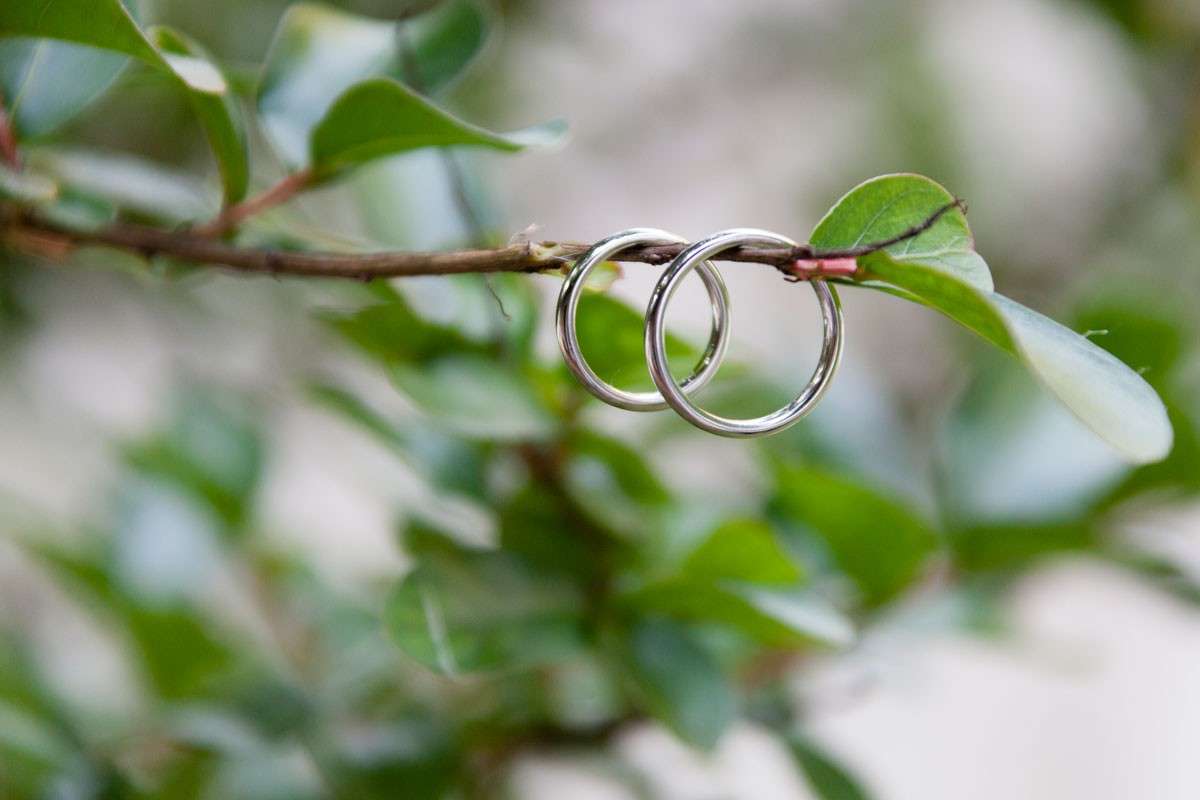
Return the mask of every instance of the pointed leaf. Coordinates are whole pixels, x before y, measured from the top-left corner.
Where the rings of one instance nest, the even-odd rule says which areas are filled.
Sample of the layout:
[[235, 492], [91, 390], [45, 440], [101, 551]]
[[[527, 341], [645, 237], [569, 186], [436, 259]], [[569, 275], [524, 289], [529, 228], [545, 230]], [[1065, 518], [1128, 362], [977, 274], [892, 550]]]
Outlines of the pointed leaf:
[[670, 492], [638, 450], [616, 439], [590, 431], [579, 430], [573, 433], [565, 449], [568, 454], [564, 467], [564, 482], [572, 498], [594, 519], [614, 531], [634, 539], [654, 526], [671, 499]]
[[811, 468], [780, 464], [776, 468], [776, 503], [781, 514], [813, 531], [828, 548], [841, 570], [855, 581], [868, 605], [879, 605], [901, 592], [917, 578], [925, 561], [937, 545], [937, 535], [927, 523], [902, 504], [854, 482]]
[[224, 78], [207, 61], [173, 54], [163, 54], [150, 43], [127, 8], [118, 0], [55, 0], [46, 2], [6, 2], [0, 6], [0, 36], [20, 36], [63, 40], [126, 54], [173, 75], [196, 91], [218, 93], [225, 90]]
[[397, 22], [359, 16], [322, 3], [300, 3], [290, 6], [281, 21], [270, 49], [258, 96], [260, 115], [269, 140], [289, 165], [297, 169], [307, 164], [309, 134], [336, 98], [353, 85], [370, 77], [386, 76], [412, 83], [405, 73], [414, 68], [420, 72], [420, 87], [424, 93], [435, 93], [450, 84], [480, 50], [490, 23], [480, 6], [470, 0], [452, 0], [405, 22], [400, 31], [412, 53], [409, 60], [399, 51]]
[[472, 145], [513, 152], [534, 146], [549, 146], [561, 141], [566, 127], [561, 121], [554, 121], [508, 134], [496, 134], [456, 118], [395, 80], [377, 77], [355, 85], [338, 98], [312, 132], [310, 143], [310, 162], [317, 175], [327, 177], [342, 169], [376, 158], [431, 146]]
[[705, 750], [712, 750], [732, 721], [736, 710], [736, 700], [732, 688], [715, 659], [696, 642], [686, 629], [665, 620], [646, 620], [635, 623], [628, 632], [625, 644], [627, 673], [637, 700], [685, 742]]
[[717, 583], [683, 577], [658, 580], [625, 596], [625, 600], [630, 606], [643, 613], [663, 614], [684, 620], [724, 625], [735, 629], [767, 645], [785, 647], [812, 644], [839, 647], [849, 644], [855, 638], [852, 624], [824, 600], [811, 592], [770, 590], [729, 581]]
[[165, 222], [177, 223], [197, 220], [211, 215], [217, 208], [216, 200], [194, 176], [125, 154], [74, 148], [39, 147], [30, 151], [28, 157], [29, 165], [57, 180], [63, 189], [69, 189], [83, 197], [101, 200], [118, 208]]
[[[818, 252], [847, 249], [886, 240], [924, 222], [933, 214], [956, 199], [946, 189], [928, 178], [913, 174], [896, 174], [877, 177], [860, 184], [839, 200], [814, 229], [809, 242]], [[954, 276], [978, 289], [992, 291], [993, 283], [987, 264], [974, 250], [974, 242], [964, 214], [956, 208], [944, 213], [931, 228], [918, 236], [891, 246], [886, 251], [898, 262], [917, 262]]]
[[[644, 308], [641, 312], [623, 301], [606, 294], [588, 292], [581, 297], [578, 310], [576, 328], [582, 352], [588, 363], [600, 378], [628, 390], [642, 391], [655, 388], [645, 362]], [[678, 366], [685, 377], [698, 358], [700, 352], [675, 335], [667, 334], [668, 361], [673, 367]]]
[[486, 440], [508, 441], [546, 438], [553, 430], [554, 420], [540, 404], [529, 386], [518, 373], [486, 359], [469, 356], [448, 356], [417, 368], [406, 365], [398, 366], [392, 373], [395, 382], [422, 410], [449, 430], [468, 438]]
[[[401, 71], [395, 76], [419, 89], [423, 94], [436, 94], [451, 86], [482, 50], [494, 21], [488, 7], [474, 0], [449, 0], [438, 4], [428, 12], [405, 22], [403, 34], [411, 51], [412, 65], [406, 64], [402, 58]], [[410, 67], [419, 74], [409, 74]]]
[[582, 645], [581, 599], [568, 583], [536, 574], [507, 554], [494, 552], [427, 554], [427, 558], [399, 582], [386, 603], [385, 623], [401, 650], [427, 667], [444, 674], [529, 666], [561, 660], [579, 651]]
[[715, 580], [727, 579], [764, 584], [795, 584], [802, 576], [797, 565], [782, 546], [771, 527], [765, 523], [754, 519], [742, 519], [725, 522], [710, 533], [688, 557], [682, 568], [683, 573], [695, 578]]
[[[185, 87], [188, 99], [207, 137], [217, 162], [226, 204], [236, 203], [245, 196], [249, 180], [248, 148], [241, 109], [232, 90], [222, 77], [224, 90], [214, 93]], [[169, 28], [160, 26], [150, 30], [150, 39], [167, 56], [189, 58], [212, 65], [207, 53], [193, 40]]]
[[1147, 463], [1163, 459], [1171, 449], [1173, 434], [1166, 410], [1160, 398], [1143, 378], [1115, 357], [1072, 330], [1001, 295], [992, 295], [991, 299], [1009, 327], [1023, 359], [1042, 383], [1086, 424], [1136, 463]]
[[871, 277], [877, 278], [908, 292], [993, 343], [1020, 358], [1040, 382], [1092, 430], [1134, 463], [1147, 463], [1163, 459], [1171, 449], [1173, 433], [1164, 404], [1148, 383], [1114, 356], [1068, 328], [1001, 295], [979, 289], [934, 268], [920, 264], [898, 262], [885, 253], [875, 253], [860, 259], [860, 266]]
[[18, 136], [23, 140], [51, 133], [68, 121], [111, 86], [129, 60], [124, 55], [81, 45], [45, 39], [12, 38], [0, 40], [0, 90]]
[[870, 800], [870, 796], [861, 784], [849, 773], [845, 767], [835, 762], [833, 758], [816, 745], [806, 736], [796, 734], [788, 737], [788, 744], [809, 785], [820, 800]]

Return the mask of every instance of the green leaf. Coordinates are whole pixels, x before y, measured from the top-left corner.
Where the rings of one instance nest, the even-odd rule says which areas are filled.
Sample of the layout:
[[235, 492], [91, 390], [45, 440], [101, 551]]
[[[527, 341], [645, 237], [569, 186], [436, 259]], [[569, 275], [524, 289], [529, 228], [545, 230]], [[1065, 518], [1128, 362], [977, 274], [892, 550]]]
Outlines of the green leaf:
[[[623, 388], [640, 391], [654, 388], [646, 364], [645, 350], [644, 315], [626, 303], [608, 295], [588, 292], [581, 296], [577, 316], [577, 332], [583, 354], [588, 363], [600, 378]], [[667, 335], [668, 360], [673, 363], [690, 370], [700, 352], [675, 336]]]
[[4, 98], [9, 115], [19, 138], [27, 139], [50, 134], [76, 115], [112, 85], [129, 60], [124, 55], [69, 43], [44, 39], [13, 38], [0, 40], [0, 92]]
[[432, 146], [472, 145], [513, 152], [536, 146], [549, 146], [560, 142], [565, 132], [565, 123], [554, 121], [508, 134], [496, 134], [456, 118], [393, 79], [375, 78], [356, 84], [339, 97], [312, 131], [309, 154], [311, 166], [318, 177], [328, 177], [345, 168], [377, 158]]
[[761, 584], [795, 584], [802, 576], [800, 569], [782, 546], [771, 527], [765, 523], [754, 519], [739, 519], [725, 522], [709, 534], [687, 558], [682, 567], [683, 572], [693, 578], [713, 580], [729, 579]]
[[[239, 654], [209, 619], [187, 603], [177, 602], [164, 603], [159, 599], [128, 592], [117, 575], [117, 562], [111, 562], [105, 548], [94, 545], [84, 552], [75, 552], [45, 541], [28, 541], [23, 543], [25, 550], [64, 582], [67, 588], [79, 594], [86, 608], [107, 619], [121, 635], [128, 637], [134, 654], [151, 688], [161, 697], [172, 699], [192, 697], [207, 690], [217, 678], [236, 664]], [[89, 533], [98, 540], [102, 533]]]
[[473, 531], [465, 531], [430, 520], [420, 515], [415, 515], [407, 519], [399, 535], [400, 544], [407, 555], [420, 559], [430, 554], [444, 555], [473, 550], [495, 550], [495, 545]]
[[1132, 574], [1189, 606], [1200, 607], [1200, 580], [1191, 570], [1165, 557], [1152, 553], [1121, 549], [1111, 552], [1102, 553], [1103, 557], [1127, 570]]
[[1098, 542], [1098, 530], [1086, 521], [1072, 521], [1062, 522], [978, 525], [951, 532], [948, 538], [957, 566], [964, 571], [978, 572], [1019, 569], [1044, 558], [1069, 552], [1085, 552], [1095, 547]]
[[[860, 184], [840, 199], [818, 224], [810, 237], [810, 243], [817, 252], [848, 249], [888, 239], [924, 222], [934, 213], [956, 199], [945, 188], [923, 176], [911, 174], [894, 174], [877, 177]], [[964, 214], [956, 208], [944, 213], [931, 228], [918, 236], [891, 246], [886, 251], [897, 261], [919, 263], [956, 277], [977, 289], [991, 292], [993, 284], [987, 264], [974, 250], [973, 238]]]
[[193, 176], [124, 154], [75, 148], [39, 147], [28, 152], [28, 166], [53, 178], [64, 188], [68, 188], [86, 198], [94, 198], [135, 214], [170, 223], [182, 223], [210, 217], [218, 208], [216, 201]]
[[386, 365], [408, 362], [424, 363], [442, 356], [467, 352], [486, 353], [486, 347], [465, 337], [457, 328], [428, 321], [416, 312], [406, 297], [397, 290], [389, 289], [379, 292], [381, 301], [364, 307], [350, 314], [327, 314], [324, 318], [335, 329], [360, 349]]
[[418, 89], [424, 94], [436, 95], [453, 84], [476, 58], [484, 46], [494, 21], [489, 7], [474, 0], [449, 0], [437, 4], [433, 9], [404, 23], [402, 33], [411, 51], [412, 61], [411, 70], [401, 54], [401, 68], [396, 76]]
[[[188, 100], [204, 130], [218, 165], [226, 205], [238, 202], [245, 196], [249, 181], [248, 147], [242, 114], [237, 98], [222, 76], [225, 87], [221, 92], [200, 91], [186, 86]], [[150, 38], [162, 53], [175, 57], [184, 57], [211, 64], [208, 54], [195, 41], [167, 27], [159, 26], [150, 30]]]
[[857, 779], [806, 736], [794, 734], [787, 738], [788, 745], [812, 790], [820, 800], [870, 800], [870, 795]]
[[705, 750], [714, 748], [736, 714], [736, 700], [732, 688], [715, 659], [682, 627], [664, 620], [645, 620], [632, 624], [624, 644], [626, 669], [636, 700], [685, 742]]
[[558, 661], [578, 652], [582, 645], [582, 601], [575, 590], [565, 582], [537, 574], [507, 554], [495, 552], [427, 554], [426, 558], [397, 585], [387, 602], [384, 614], [386, 626], [401, 650], [425, 666], [443, 674], [524, 667]]
[[569, 500], [536, 481], [532, 481], [499, 506], [500, 542], [502, 549], [518, 556], [541, 575], [563, 575], [578, 585], [597, 585], [606, 579], [605, 574], [620, 553], [618, 540], [600, 537], [575, 536], [580, 516], [569, 504]]
[[1173, 433], [1164, 404], [1148, 383], [1122, 362], [1081, 335], [1001, 295], [979, 289], [940, 270], [920, 264], [898, 262], [885, 253], [874, 253], [859, 260], [868, 275], [903, 289], [1008, 352], [1018, 357], [1042, 384], [1072, 411], [1079, 419], [1133, 463], [1147, 463], [1163, 459], [1171, 449]]
[[0, 761], [5, 765], [0, 775], [0, 790], [15, 792], [14, 796], [37, 796], [37, 787], [49, 784], [56, 769], [78, 755], [67, 741], [46, 721], [0, 699]]
[[196, 91], [218, 93], [226, 91], [225, 79], [207, 61], [189, 56], [161, 52], [152, 45], [139, 28], [133, 17], [119, 0], [51, 0], [47, 2], [7, 2], [0, 6], [0, 36], [19, 36], [62, 40], [130, 55], [175, 77]]
[[434, 94], [448, 86], [476, 55], [485, 40], [490, 21], [481, 6], [469, 0], [450, 0], [403, 24], [399, 31], [396, 22], [359, 16], [319, 3], [300, 3], [290, 6], [281, 20], [268, 56], [257, 100], [265, 131], [277, 151], [295, 169], [306, 165], [310, 133], [337, 97], [359, 81], [382, 75], [405, 81], [408, 63], [398, 48], [398, 32], [410, 46], [423, 92]]
[[775, 507], [784, 518], [810, 529], [828, 548], [839, 568], [856, 583], [866, 603], [872, 606], [880, 605], [908, 587], [918, 577], [927, 558], [937, 546], [937, 534], [928, 524], [905, 506], [866, 487], [816, 469], [780, 463], [776, 467]]
[[485, 497], [485, 447], [431, 428], [422, 420], [395, 420], [385, 416], [351, 393], [335, 386], [317, 385], [310, 388], [310, 396], [317, 402], [363, 429], [407, 460], [435, 487], [481, 499]]
[[557, 724], [570, 731], [591, 731], [607, 724], [616, 723], [628, 709], [618, 683], [618, 664], [590, 653], [580, 657], [557, 665], [545, 674], [545, 697], [548, 716]]
[[447, 356], [418, 368], [398, 365], [393, 372], [394, 381], [417, 405], [445, 428], [468, 438], [497, 441], [537, 440], [547, 438], [554, 430], [554, 420], [539, 403], [528, 385], [518, 373], [484, 358], [471, 356]]
[[169, 483], [185, 492], [224, 523], [223, 534], [236, 538], [245, 534], [264, 466], [264, 449], [262, 435], [253, 409], [240, 398], [223, 396], [202, 387], [191, 387], [178, 398], [171, 423], [167, 429], [125, 448], [125, 460], [141, 473]]
[[853, 627], [845, 617], [814, 593], [794, 590], [779, 591], [728, 581], [716, 583], [687, 577], [673, 577], [653, 582], [626, 595], [623, 600], [631, 607], [643, 614], [662, 614], [689, 621], [720, 624], [735, 629], [766, 645], [782, 647], [816, 644], [842, 648], [854, 639]]
[[[335, 785], [339, 796], [359, 800], [440, 800], [458, 795], [456, 789], [466, 769], [461, 762], [460, 743], [442, 722], [411, 713], [396, 719], [372, 720], [357, 724], [358, 735], [329, 736], [329, 749], [333, 757], [322, 765], [321, 779], [315, 779], [311, 769], [304, 774], [312, 788], [305, 794], [278, 790], [278, 782], [266, 782], [260, 796], [248, 800], [278, 800], [295, 797], [299, 800], [319, 800], [329, 795], [327, 785]], [[258, 774], [259, 766], [255, 760], [246, 759], [242, 779], [230, 781], [226, 790], [216, 796], [240, 796], [247, 779]], [[307, 767], [307, 762], [292, 758], [293, 752], [284, 751], [279, 760], [296, 772], [296, 763]]]
[[571, 497], [594, 519], [612, 530], [632, 537], [644, 533], [656, 524], [660, 512], [670, 505], [671, 493], [636, 449], [618, 440], [592, 431], [578, 430], [573, 433], [564, 451], [568, 454], [564, 469], [564, 480]]
[[990, 301], [994, 294], [977, 289], [969, 283], [949, 276], [941, 269], [916, 263], [905, 263], [894, 260], [885, 253], [874, 253], [859, 259], [860, 268], [867, 274], [903, 291], [902, 297], [931, 306], [1001, 349], [1016, 354], [1016, 345], [1008, 327], [996, 308]]

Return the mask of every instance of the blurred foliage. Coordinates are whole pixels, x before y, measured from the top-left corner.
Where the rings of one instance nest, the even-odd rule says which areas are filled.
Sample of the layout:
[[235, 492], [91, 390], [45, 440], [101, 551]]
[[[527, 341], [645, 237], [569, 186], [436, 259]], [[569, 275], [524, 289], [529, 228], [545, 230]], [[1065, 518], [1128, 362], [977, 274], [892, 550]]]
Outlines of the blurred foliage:
[[[397, 509], [396, 547], [412, 562], [385, 585], [344, 586], [269, 538], [259, 500], [272, 454], [270, 404], [264, 398], [191, 378], [178, 389], [170, 417], [153, 434], [122, 443], [108, 510], [78, 532], [37, 523], [8, 531], [27, 561], [116, 647], [126, 685], [100, 703], [63, 687], [27, 614], [0, 614], [0, 798], [420, 798], [505, 796], [508, 768], [524, 753], [546, 748], [614, 756], [611, 738], [631, 724], [655, 719], [688, 745], [710, 752], [736, 720], [749, 720], [780, 737], [816, 796], [832, 800], [866, 799], [869, 789], [809, 736], [806, 706], [787, 690], [798, 666], [853, 650], [859, 636], [900, 619], [921, 597], [959, 604], [941, 629], [999, 636], [1007, 590], [1047, 562], [1067, 556], [1102, 560], [1193, 606], [1200, 588], [1184, 566], [1129, 540], [1124, 519], [1137, 508], [1169, 509], [1200, 494], [1200, 401], [1193, 304], [1116, 287], [1079, 297], [1065, 327], [1000, 296], [957, 208], [924, 234], [868, 257], [869, 286], [938, 310], [977, 334], [963, 390], [938, 399], [936, 421], [888, 420], [905, 434], [873, 427], [870, 414], [818, 415], [773, 440], [746, 444], [760, 480], [737, 499], [697, 496], [665, 479], [644, 445], [685, 443], [696, 435], [675, 424], [614, 434], [561, 364], [544, 360], [533, 345], [540, 301], [529, 276], [462, 276], [431, 283], [357, 286], [313, 313], [327, 333], [411, 402], [413, 414], [384, 410], [347, 380], [307, 374], [305, 397], [412, 469], [439, 503], [465, 505], [490, 522], [487, 536], [412, 508]], [[0, 201], [82, 228], [118, 219], [176, 225], [201, 221], [288, 169], [340, 179], [361, 163], [436, 146], [474, 144], [508, 152], [558, 139], [558, 123], [496, 135], [446, 110], [498, 22], [496, 11], [474, 0], [338, 7], [316, 3], [221, 4], [217, 13], [165, 2], [151, 21], [178, 24], [211, 48], [170, 27], [141, 27], [142, 14], [115, 0], [61, 0], [53, 4], [5, 3], [0, 17], [0, 88], [20, 143], [24, 170], [0, 170]], [[812, 234], [815, 247], [834, 250], [896, 235], [953, 198], [942, 186], [916, 175], [869, 180], [842, 199]], [[583, 351], [601, 376], [627, 387], [646, 388], [641, 314], [596, 288], [579, 307]], [[242, 243], [354, 249], [332, 232], [314, 233], [282, 207], [230, 235]], [[14, 247], [0, 272], [0, 334], [37, 325], [36, 293], [25, 291], [27, 256]], [[207, 178], [161, 118], [152, 125], [120, 103], [145, 91], [168, 118], [185, 108], [211, 151]], [[787, 395], [787, 390], [745, 368], [726, 372], [709, 395], [722, 402]], [[1093, 2], [1144, 45], [1165, 29], [1149, 3]], [[177, 154], [174, 164], [95, 148], [96, 127], [145, 136], [146, 152]], [[262, 31], [267, 13], [278, 32], [257, 63], [243, 63], [243, 30]], [[382, 170], [383, 192], [434, 193]], [[918, 437], [934, 438], [927, 466], [904, 445]], [[671, 358], [683, 366], [697, 351], [672, 337]], [[613, 769], [635, 794], [646, 792], [634, 769]], [[882, 471], [902, 471], [919, 490], [905, 494]], [[368, 224], [366, 246], [383, 247], [391, 240]], [[437, 190], [463, 166], [450, 161]]]

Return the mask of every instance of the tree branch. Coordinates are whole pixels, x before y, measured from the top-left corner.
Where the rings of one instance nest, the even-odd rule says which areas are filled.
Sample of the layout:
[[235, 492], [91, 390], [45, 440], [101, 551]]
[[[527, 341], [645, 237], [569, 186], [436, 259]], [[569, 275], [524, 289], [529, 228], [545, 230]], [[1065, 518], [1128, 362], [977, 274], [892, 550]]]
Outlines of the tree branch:
[[[145, 257], [161, 255], [199, 264], [223, 266], [244, 273], [367, 280], [408, 276], [560, 270], [584, 253], [591, 245], [571, 242], [517, 242], [501, 248], [432, 252], [329, 253], [239, 247], [196, 231], [168, 231], [141, 225], [120, 223], [93, 230], [75, 230], [22, 212], [0, 221], [0, 237], [10, 246], [43, 256], [83, 246], [105, 246], [141, 254]], [[852, 277], [836, 260], [857, 258], [914, 237], [929, 229], [950, 209], [964, 207], [958, 199], [898, 236], [842, 251], [815, 251], [809, 244], [790, 248], [737, 247], [718, 256], [720, 261], [770, 264], [787, 276], [803, 278]], [[674, 258], [687, 245], [665, 244], [634, 247], [619, 255], [619, 261], [663, 264]], [[801, 269], [797, 262], [810, 262]], [[824, 261], [835, 262], [826, 268]]]

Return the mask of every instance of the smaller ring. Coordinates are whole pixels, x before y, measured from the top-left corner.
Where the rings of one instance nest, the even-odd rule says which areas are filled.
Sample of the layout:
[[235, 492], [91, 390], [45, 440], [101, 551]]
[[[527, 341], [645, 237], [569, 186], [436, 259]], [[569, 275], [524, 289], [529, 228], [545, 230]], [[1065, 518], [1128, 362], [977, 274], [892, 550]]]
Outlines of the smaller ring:
[[[557, 301], [556, 322], [559, 345], [568, 367], [591, 394], [611, 405], [631, 411], [651, 411], [668, 408], [667, 403], [658, 391], [636, 392], [620, 389], [601, 379], [588, 364], [582, 353], [576, 328], [576, 317], [581, 294], [587, 277], [597, 265], [616, 256], [621, 252], [635, 246], [668, 243], [686, 244], [686, 239], [662, 230], [650, 228], [634, 228], [614, 234], [594, 244], [576, 263], [564, 281]], [[700, 263], [697, 268], [706, 288], [713, 311], [712, 329], [708, 343], [692, 374], [677, 387], [677, 391], [684, 393], [695, 391], [706, 385], [716, 373], [726, 353], [730, 323], [729, 298], [728, 290], [715, 267], [707, 263]]]
[[727, 230], [712, 235], [687, 247], [673, 260], [656, 285], [647, 309], [645, 348], [652, 378], [668, 404], [687, 421], [707, 432], [731, 438], [764, 436], [784, 430], [811, 412], [826, 392], [840, 362], [843, 343], [843, 321], [836, 295], [826, 281], [809, 281], [817, 297], [823, 318], [823, 340], [819, 361], [809, 382], [796, 398], [785, 406], [764, 416], [750, 419], [730, 419], [713, 414], [694, 405], [675, 382], [668, 368], [665, 343], [666, 309], [680, 282], [696, 265], [735, 247], [747, 245], [794, 247], [796, 243], [786, 237], [766, 231], [748, 228]]

